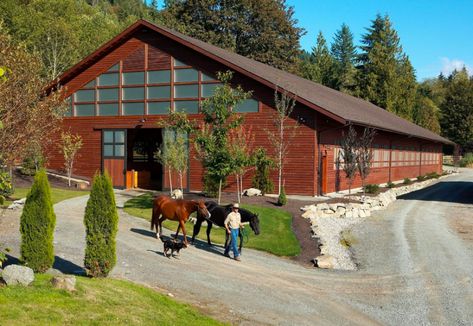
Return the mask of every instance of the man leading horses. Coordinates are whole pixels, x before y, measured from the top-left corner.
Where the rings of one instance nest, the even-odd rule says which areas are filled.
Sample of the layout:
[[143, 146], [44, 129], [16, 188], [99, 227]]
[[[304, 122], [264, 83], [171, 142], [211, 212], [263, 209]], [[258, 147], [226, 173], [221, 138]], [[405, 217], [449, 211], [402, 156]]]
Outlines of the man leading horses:
[[237, 239], [239, 235], [240, 228], [244, 228], [241, 222], [241, 216], [239, 212], [239, 203], [234, 203], [232, 207], [232, 211], [227, 216], [224, 222], [224, 225], [228, 234], [231, 235], [231, 244], [225, 248], [225, 256], [229, 256], [230, 245], [232, 249], [234, 255], [234, 259], [241, 262], [240, 254], [237, 247]]

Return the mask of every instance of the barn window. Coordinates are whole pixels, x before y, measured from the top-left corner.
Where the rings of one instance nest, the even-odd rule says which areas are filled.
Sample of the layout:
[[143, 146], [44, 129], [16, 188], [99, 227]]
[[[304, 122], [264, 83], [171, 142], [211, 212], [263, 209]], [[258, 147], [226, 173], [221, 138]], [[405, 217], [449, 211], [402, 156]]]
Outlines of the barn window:
[[119, 63], [118, 63], [114, 65], [107, 70], [109, 72], [118, 71], [119, 69]]
[[134, 87], [130, 88], [123, 88], [122, 95], [122, 99], [125, 100], [143, 100], [144, 98], [144, 87]]
[[98, 100], [101, 101], [118, 101], [119, 96], [119, 92], [118, 88], [113, 88], [111, 89], [99, 89], [98, 92]]
[[202, 81], [214, 81], [217, 79], [213, 77], [204, 73], [201, 73], [201, 77]]
[[99, 86], [114, 86], [118, 85], [119, 80], [119, 76], [118, 73], [111, 73], [107, 74], [103, 74], [99, 76], [98, 81]]
[[196, 84], [194, 85], [178, 85], [174, 86], [174, 97], [177, 98], [197, 98], [198, 96], [198, 85]]
[[99, 104], [98, 107], [98, 115], [101, 116], [118, 116], [119, 112], [118, 107], [118, 103], [112, 103], [110, 104]]
[[144, 78], [145, 80], [144, 72], [126, 72], [122, 74], [122, 81], [123, 85], [140, 85], [144, 84]]
[[75, 102], [94, 102], [95, 100], [95, 90], [78, 90], [75, 94]]
[[194, 69], [190, 68], [188, 69], [178, 69], [174, 70], [174, 81], [177, 82], [191, 82], [198, 81], [198, 71]]
[[257, 101], [253, 99], [246, 99], [240, 103], [235, 107], [234, 112], [240, 112], [238, 113], [247, 112], [258, 112], [258, 101]]
[[147, 113], [151, 115], [160, 114], [168, 114], [170, 109], [170, 102], [149, 102], [147, 103], [148, 109]]
[[88, 83], [83, 87], [85, 88], [94, 88], [96, 84], [96, 82], [94, 78], [93, 80]]
[[201, 96], [204, 97], [211, 97], [214, 93], [216, 88], [223, 85], [220, 83], [216, 83], [212, 84], [202, 84], [201, 87]]
[[170, 88], [170, 86], [154, 86], [150, 87], [147, 87], [147, 98], [150, 99], [169, 99], [171, 95]]
[[125, 138], [124, 131], [103, 131], [103, 157], [123, 157], [125, 154]]
[[93, 104], [76, 104], [75, 107], [75, 116], [81, 117], [82, 116], [95, 116], [95, 105]]
[[144, 115], [144, 103], [142, 102], [133, 102], [131, 103], [122, 103], [122, 107], [123, 115]]
[[181, 66], [189, 66], [189, 65], [179, 60], [174, 58], [174, 66], [178, 67]]
[[147, 82], [148, 84], [165, 83], [169, 83], [171, 78], [170, 79], [171, 75], [170, 70], [163, 70], [161, 71], [148, 71], [147, 74]]
[[175, 112], [181, 112], [193, 114], [198, 113], [199, 105], [198, 101], [175, 101], [174, 104], [174, 108]]

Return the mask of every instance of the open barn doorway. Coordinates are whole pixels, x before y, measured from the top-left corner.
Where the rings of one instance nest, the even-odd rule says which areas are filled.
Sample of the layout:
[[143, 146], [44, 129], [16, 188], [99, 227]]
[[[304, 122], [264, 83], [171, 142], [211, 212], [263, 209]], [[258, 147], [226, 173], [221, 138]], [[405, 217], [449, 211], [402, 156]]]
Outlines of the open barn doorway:
[[162, 129], [155, 128], [149, 129], [128, 129], [127, 134], [127, 180], [127, 189], [135, 186], [142, 189], [163, 190], [163, 166], [159, 161], [156, 154], [162, 143]]

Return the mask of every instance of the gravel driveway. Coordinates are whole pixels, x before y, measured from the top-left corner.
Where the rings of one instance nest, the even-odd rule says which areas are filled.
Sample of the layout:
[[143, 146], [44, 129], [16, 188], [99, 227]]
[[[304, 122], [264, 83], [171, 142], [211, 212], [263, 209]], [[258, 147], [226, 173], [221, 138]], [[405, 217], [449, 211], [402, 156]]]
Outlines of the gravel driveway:
[[[354, 250], [361, 270], [355, 272], [337, 272], [305, 268], [291, 261], [249, 249], [244, 250], [241, 263], [222, 257], [222, 247], [209, 247], [201, 242], [182, 251], [179, 259], [167, 259], [162, 254], [162, 242], [152, 237], [148, 222], [132, 217], [121, 211], [117, 244], [118, 260], [112, 276], [139, 282], [173, 295], [179, 300], [191, 303], [213, 316], [237, 324], [319, 325], [344, 324], [366, 325], [377, 324], [402, 325], [440, 324], [465, 325], [473, 321], [473, 245], [470, 241], [473, 230], [473, 188], [473, 175], [471, 171], [448, 178], [426, 189], [408, 195], [394, 203], [386, 211], [379, 211], [352, 232], [360, 239]], [[83, 213], [87, 197], [79, 197], [56, 204], [57, 226], [55, 237], [58, 267], [69, 272], [81, 270], [84, 247]], [[4, 231], [18, 229], [18, 214], [10, 212], [0, 218], [0, 242], [4, 242], [18, 254], [18, 232]], [[127, 196], [117, 195], [117, 202], [125, 201]], [[457, 228], [459, 221], [454, 219], [462, 216], [461, 227]]]

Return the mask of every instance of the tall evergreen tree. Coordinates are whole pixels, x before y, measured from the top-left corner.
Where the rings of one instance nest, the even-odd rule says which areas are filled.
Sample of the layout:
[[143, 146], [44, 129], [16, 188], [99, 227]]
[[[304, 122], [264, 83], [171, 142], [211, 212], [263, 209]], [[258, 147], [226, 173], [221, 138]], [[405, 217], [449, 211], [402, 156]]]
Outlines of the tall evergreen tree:
[[346, 24], [342, 24], [341, 29], [336, 32], [331, 48], [331, 52], [334, 62], [334, 66], [333, 87], [338, 90], [348, 93], [352, 93], [355, 87], [355, 77], [356, 73], [355, 64], [357, 54], [356, 52], [356, 48], [353, 42], [353, 35]]
[[389, 111], [399, 115], [407, 119], [411, 119], [414, 102], [415, 92], [415, 77], [414, 70], [408, 59], [403, 53], [397, 33], [393, 28], [389, 17], [377, 15], [376, 19], [372, 21], [372, 25], [367, 30], [367, 34], [363, 35], [362, 41], [361, 52], [358, 58], [360, 63], [357, 67], [357, 89], [356, 94], [361, 97]]
[[162, 13], [162, 23], [169, 27], [176, 29], [188, 35], [224, 48], [232, 50], [239, 54], [284, 70], [295, 72], [297, 68], [298, 57], [300, 50], [299, 40], [304, 32], [302, 28], [297, 27], [297, 21], [294, 17], [294, 9], [286, 4], [286, 0], [187, 0], [185, 1], [167, 1], [165, 9]]
[[440, 107], [442, 115], [441, 122], [442, 134], [449, 139], [460, 145], [464, 151], [473, 151], [473, 81], [469, 77], [465, 67], [460, 71], [454, 71], [449, 77], [444, 100]]
[[334, 62], [329, 50], [326, 40], [323, 35], [321, 31], [320, 31], [317, 38], [316, 46], [312, 48], [312, 51], [310, 59], [311, 64], [306, 72], [305, 77], [311, 80], [329, 87], [333, 86], [333, 76]]
[[416, 97], [416, 101], [413, 113], [413, 122], [422, 127], [430, 130], [440, 135], [439, 113], [439, 109], [431, 99], [419, 92]]

